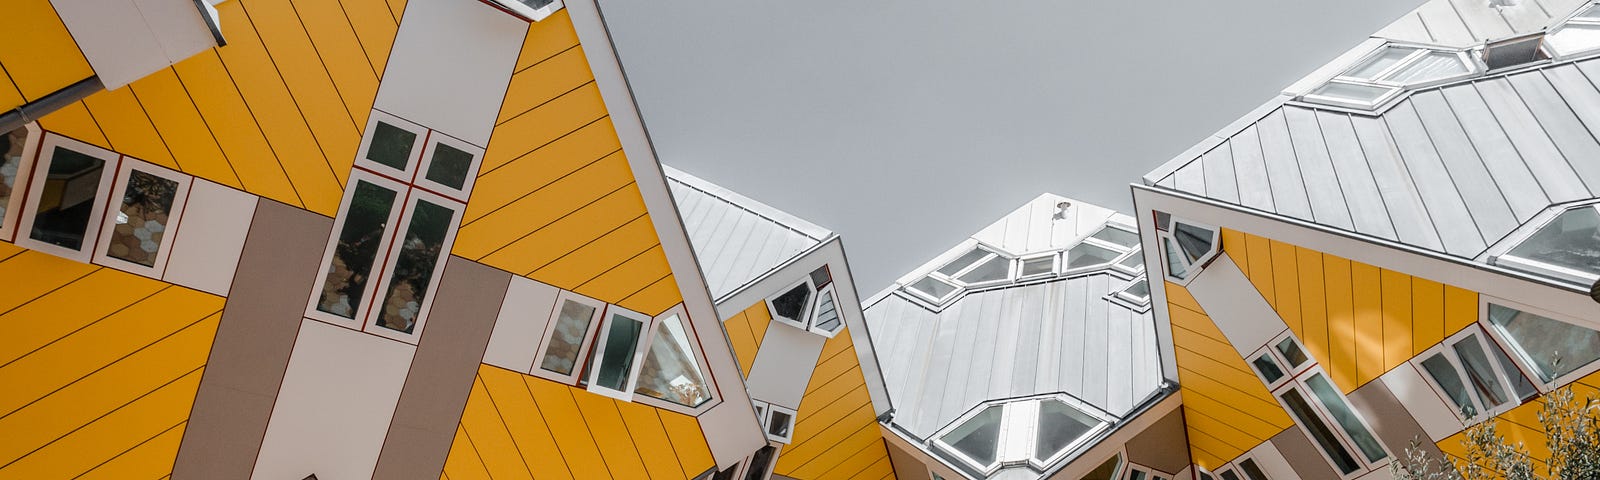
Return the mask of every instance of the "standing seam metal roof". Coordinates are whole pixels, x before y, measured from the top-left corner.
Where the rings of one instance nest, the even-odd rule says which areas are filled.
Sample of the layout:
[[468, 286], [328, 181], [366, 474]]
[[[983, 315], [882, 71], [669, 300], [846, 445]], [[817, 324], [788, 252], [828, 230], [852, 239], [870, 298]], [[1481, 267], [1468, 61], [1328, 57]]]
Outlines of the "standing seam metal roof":
[[663, 166], [676, 204], [713, 297], [718, 300], [763, 277], [770, 272], [819, 245], [834, 235], [828, 230], [674, 168]]

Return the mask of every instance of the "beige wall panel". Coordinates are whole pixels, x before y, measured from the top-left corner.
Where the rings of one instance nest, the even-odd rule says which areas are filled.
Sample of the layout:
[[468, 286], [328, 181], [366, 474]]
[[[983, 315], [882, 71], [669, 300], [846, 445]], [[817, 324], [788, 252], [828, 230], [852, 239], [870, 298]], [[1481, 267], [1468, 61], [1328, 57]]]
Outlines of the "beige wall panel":
[[252, 477], [263, 479], [302, 479], [313, 474], [324, 480], [371, 479], [415, 351], [411, 345], [306, 318], [302, 323]]
[[1289, 328], [1226, 253], [1222, 253], [1187, 286], [1188, 290], [1242, 356], [1246, 357]]
[[156, 37], [169, 63], [176, 63], [216, 45], [216, 39], [195, 0], [134, 0], [150, 29]]
[[504, 302], [500, 305], [487, 348], [483, 355], [483, 363], [525, 373], [531, 371], [537, 348], [553, 313], [559, 289], [521, 276], [510, 277], [510, 283], [504, 295]]
[[420, 339], [384, 444], [373, 479], [438, 479], [442, 471], [498, 313], [512, 277], [509, 273], [451, 255], [446, 265], [429, 321], [430, 326]]
[[931, 476], [929, 466], [920, 461], [918, 457], [908, 452], [893, 442], [886, 442], [895, 478], [899, 480], [930, 480]]
[[1269, 440], [1286, 459], [1296, 473], [1297, 477], [1303, 480], [1340, 480], [1337, 473], [1307, 435], [1298, 427], [1291, 427]]
[[[1357, 389], [1347, 396], [1354, 408], [1361, 412], [1376, 434], [1392, 454], [1398, 456], [1403, 454], [1408, 446], [1415, 440], [1425, 450], [1437, 458], [1443, 458], [1443, 453], [1439, 451], [1434, 442], [1399, 399], [1391, 391], [1383, 381], [1369, 383]], [[1410, 365], [1402, 365], [1395, 370], [1410, 369]]]
[[[235, 251], [240, 275], [229, 294], [173, 470], [175, 478], [247, 478], [258, 455], [310, 293], [308, 288], [284, 287], [303, 284], [314, 278], [332, 222], [329, 218], [273, 201], [263, 201], [252, 210], [234, 211], [233, 216], [246, 219], [254, 225], [242, 251]], [[193, 213], [204, 208], [193, 202], [186, 211]], [[186, 228], [206, 222], [185, 223]], [[228, 262], [230, 273], [235, 262], [231, 258]]]
[[192, 0], [51, 0], [53, 5], [96, 74], [108, 90], [118, 88], [168, 66], [214, 45], [215, 41], [209, 26]]
[[797, 410], [819, 358], [825, 342], [823, 337], [774, 321], [768, 327], [745, 384], [751, 398]]
[[1409, 364], [1405, 364], [1393, 369], [1379, 378], [1381, 382], [1409, 413], [1411, 417], [1427, 435], [1431, 443], [1444, 439], [1462, 430], [1463, 426], [1453, 413], [1454, 408], [1438, 395], [1418, 371]]
[[[236, 273], [259, 199], [254, 195], [197, 178], [193, 182], [183, 214], [181, 227], [177, 233], [164, 277], [165, 281], [222, 296], [228, 295]], [[321, 241], [311, 250], [320, 250]]]
[[407, 4], [375, 102], [375, 108], [482, 147], [486, 146], [529, 27], [528, 23], [481, 2], [453, 0], [412, 0]]
[[1174, 472], [1180, 470], [1191, 463], [1186, 431], [1181, 408], [1170, 412], [1128, 441], [1126, 445], [1128, 461], [1153, 468], [1165, 472]]
[[1295, 472], [1289, 462], [1271, 441], [1265, 442], [1248, 452], [1249, 458], [1254, 458], [1258, 465], [1271, 479], [1291, 479], [1296, 477]]

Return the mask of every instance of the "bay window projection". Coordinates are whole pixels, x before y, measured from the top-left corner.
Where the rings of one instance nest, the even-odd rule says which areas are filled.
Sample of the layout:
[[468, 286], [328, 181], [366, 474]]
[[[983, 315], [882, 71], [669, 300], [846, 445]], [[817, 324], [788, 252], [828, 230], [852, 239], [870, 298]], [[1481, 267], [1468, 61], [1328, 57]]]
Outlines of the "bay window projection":
[[1477, 65], [1465, 52], [1395, 44], [1387, 44], [1377, 49], [1337, 76], [1299, 98], [1303, 101], [1366, 110], [1373, 110], [1400, 96], [1407, 88], [1417, 88], [1468, 76], [1478, 71]]
[[1129, 227], [1108, 223], [1077, 243], [1062, 249], [1021, 255], [1013, 255], [975, 241], [970, 241], [960, 255], [937, 268], [900, 287], [901, 294], [935, 310], [941, 309], [963, 293], [1001, 287], [1023, 281], [1048, 279], [1060, 276], [1078, 276], [1109, 269], [1125, 280], [1140, 275], [1144, 269], [1138, 234]]
[[1251, 356], [1251, 364], [1268, 388], [1343, 478], [1351, 478], [1381, 467], [1389, 455], [1367, 424], [1338, 391], [1318, 365], [1307, 355], [1299, 342], [1292, 335], [1284, 334]]
[[1539, 313], [1534, 313], [1534, 309], [1499, 300], [1486, 300], [1485, 316], [1489, 329], [1512, 350], [1516, 361], [1525, 371], [1538, 378], [1540, 385], [1560, 384], [1595, 370], [1596, 360], [1600, 360], [1600, 332], [1579, 326], [1572, 322]]
[[1220, 229], [1199, 224], [1170, 216], [1162, 212], [1156, 212], [1157, 238], [1161, 251], [1159, 256], [1167, 270], [1166, 275], [1167, 279], [1185, 285], [1202, 267], [1220, 252]]
[[1473, 325], [1413, 359], [1412, 364], [1428, 379], [1431, 386], [1455, 407], [1457, 415], [1465, 422], [1472, 423], [1515, 407], [1537, 395], [1537, 390], [1493, 340], [1486, 336], [1481, 326]]
[[99, 222], [103, 217], [120, 156], [113, 152], [57, 135], [46, 133], [35, 165], [16, 242], [22, 246], [81, 262], [89, 262], [101, 228]]
[[1586, 204], [1578, 206], [1565, 208], [1531, 233], [1519, 239], [1513, 235], [1514, 243], [1505, 253], [1489, 256], [1490, 263], [1587, 288], [1600, 279], [1600, 204]]
[[561, 292], [540, 345], [536, 368], [531, 373], [536, 376], [585, 388], [591, 392], [621, 400], [642, 403], [687, 414], [698, 414], [715, 396], [715, 388], [704, 368], [706, 361], [699, 347], [699, 339], [682, 306], [675, 306], [654, 318], [568, 292]]
[[823, 265], [798, 282], [777, 295], [766, 300], [769, 312], [774, 320], [830, 338], [834, 337], [843, 329], [844, 325], [838, 305], [839, 300], [828, 266]]

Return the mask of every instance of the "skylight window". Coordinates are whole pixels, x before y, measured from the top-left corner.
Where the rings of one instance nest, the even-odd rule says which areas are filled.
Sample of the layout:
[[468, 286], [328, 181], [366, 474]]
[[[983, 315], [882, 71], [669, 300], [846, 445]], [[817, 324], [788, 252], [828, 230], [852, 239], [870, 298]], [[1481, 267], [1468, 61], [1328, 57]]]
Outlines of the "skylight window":
[[1369, 55], [1341, 74], [1302, 97], [1303, 101], [1361, 109], [1373, 109], [1398, 95], [1406, 88], [1411, 88], [1462, 77], [1474, 73], [1477, 67], [1464, 52], [1439, 50], [1390, 44], [1383, 47]]
[[1538, 376], [1540, 382], [1547, 384], [1563, 380], [1570, 374], [1592, 370], [1586, 367], [1600, 359], [1600, 332], [1492, 301], [1487, 305], [1487, 317], [1493, 331], [1509, 345], [1523, 365]]
[[1111, 273], [1120, 280], [1135, 279], [1143, 274], [1143, 259], [1139, 235], [1132, 227], [1121, 224], [1106, 223], [1076, 243], [1065, 248], [1014, 254], [971, 240], [943, 256], [944, 263], [934, 263], [937, 267], [901, 285], [899, 293], [936, 312], [966, 292], [1012, 285], [1021, 282], [1052, 279], [1062, 275], [1078, 276], [1103, 272]]
[[1563, 25], [1547, 36], [1547, 42], [1557, 55], [1571, 55], [1600, 48], [1600, 5], [1592, 5], [1570, 19]]
[[1565, 210], [1502, 255], [1491, 257], [1491, 263], [1529, 273], [1581, 285], [1586, 287], [1600, 280], [1600, 210], [1600, 206], [1589, 204]]
[[986, 477], [1005, 465], [1027, 464], [1042, 469], [1079, 450], [1113, 421], [1112, 417], [1063, 395], [1016, 400], [984, 406], [960, 418], [934, 437], [933, 443], [938, 451], [974, 472]]

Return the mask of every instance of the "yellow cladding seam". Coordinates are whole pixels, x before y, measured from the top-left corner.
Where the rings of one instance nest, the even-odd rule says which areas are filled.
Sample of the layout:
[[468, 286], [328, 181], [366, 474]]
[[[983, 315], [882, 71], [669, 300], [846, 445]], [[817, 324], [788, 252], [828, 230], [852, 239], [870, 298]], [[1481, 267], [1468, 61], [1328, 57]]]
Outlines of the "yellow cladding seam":
[[[811, 479], [883, 478], [892, 474], [886, 445], [883, 440], [849, 331], [845, 330], [835, 337], [826, 341], [796, 415], [793, 441], [780, 451], [773, 473], [794, 478]], [[769, 319], [764, 302], [751, 307], [741, 315], [757, 318], [763, 334]]]
[[[1509, 444], [1521, 443], [1526, 446], [1534, 462], [1537, 474], [1545, 476], [1547, 466], [1540, 460], [1550, 457], [1547, 442], [1538, 414], [1543, 407], [1545, 401], [1543, 397], [1537, 398], [1511, 410], [1496, 416], [1498, 433], [1504, 436]], [[1585, 376], [1571, 383], [1576, 401], [1581, 403], [1587, 398], [1600, 397], [1600, 371]], [[1464, 443], [1466, 432], [1460, 432], [1435, 443], [1448, 456], [1457, 461], [1465, 461], [1466, 449]]]
[[334, 216], [398, 25], [385, 0], [347, 0], [331, 2], [241, 0], [217, 5], [229, 45], [201, 53], [116, 91], [101, 92], [41, 119], [43, 128], [129, 155], [328, 216]]
[[723, 324], [732, 345], [743, 375], [747, 377], [771, 319], [770, 314], [764, 301], [760, 301], [726, 320]]
[[445, 466], [444, 477], [509, 479], [532, 478], [577, 478], [676, 479], [691, 478], [715, 465], [697, 422], [691, 417], [635, 403], [622, 402], [557, 383], [482, 364]]
[[1355, 390], [1477, 320], [1477, 293], [1426, 279], [1411, 276], [1278, 241], [1224, 229], [1222, 248], [1246, 273], [1266, 299], [1290, 325], [1292, 330], [1345, 393]]
[[565, 10], [530, 26], [470, 199], [452, 253], [507, 271], [648, 314], [657, 314], [682, 300], [629, 165], [611, 123], [574, 28]]
[[1191, 453], [1196, 464], [1213, 469], [1268, 440], [1292, 425], [1291, 420], [1231, 344], [1184, 287], [1168, 282], [1166, 286], [1180, 386], [1184, 399], [1184, 412]]
[[[0, 81], [0, 91], [10, 90], [21, 95], [23, 101], [35, 101], [48, 94], [94, 75], [92, 69], [48, 0], [13, 0], [7, 2], [4, 19], [0, 19], [0, 44], [7, 47], [0, 50], [0, 64], [10, 80]], [[12, 94], [0, 93], [0, 106], [7, 110], [20, 105]]]
[[221, 315], [223, 298], [114, 270], [86, 265], [5, 244], [0, 247], [0, 274], [31, 279], [0, 300], [1, 320], [15, 327], [0, 351], [0, 380], [8, 387], [0, 392], [0, 431], [12, 432], [0, 438], [0, 478], [70, 478], [88, 472], [90, 478], [158, 477], [170, 472], [177, 450], [177, 440], [186, 421]]

